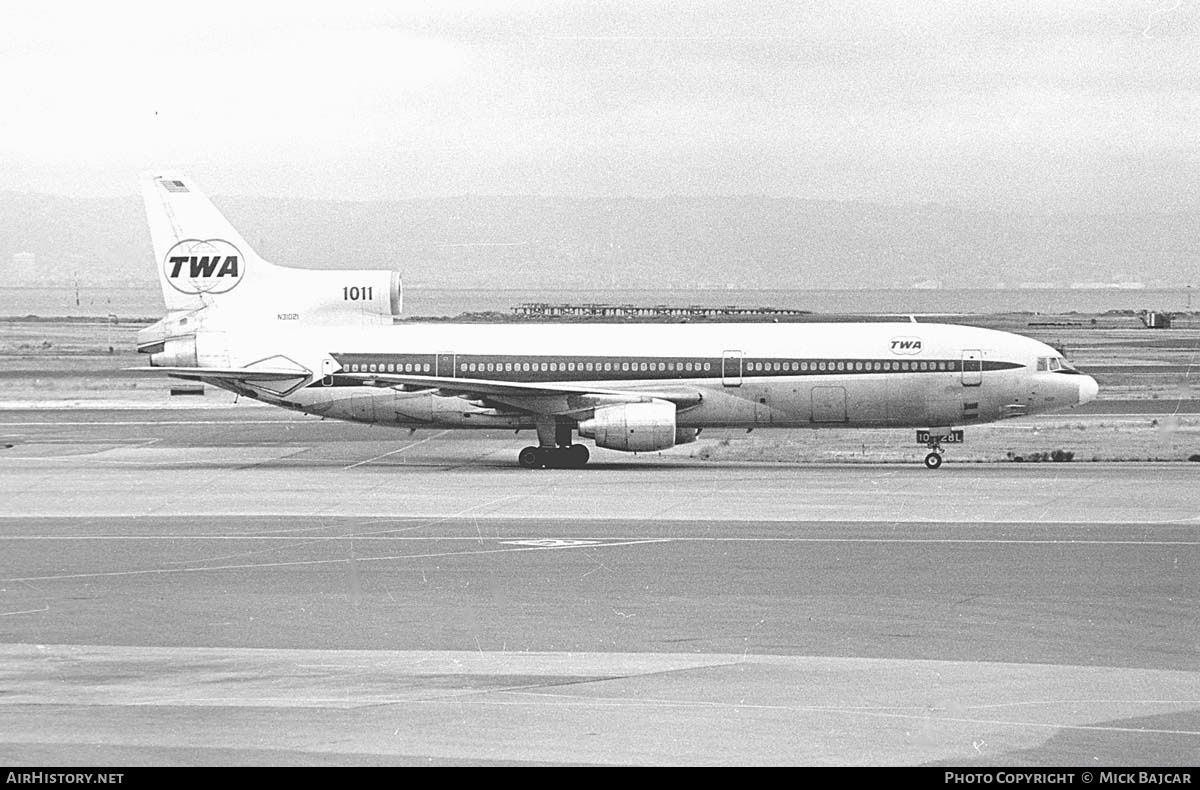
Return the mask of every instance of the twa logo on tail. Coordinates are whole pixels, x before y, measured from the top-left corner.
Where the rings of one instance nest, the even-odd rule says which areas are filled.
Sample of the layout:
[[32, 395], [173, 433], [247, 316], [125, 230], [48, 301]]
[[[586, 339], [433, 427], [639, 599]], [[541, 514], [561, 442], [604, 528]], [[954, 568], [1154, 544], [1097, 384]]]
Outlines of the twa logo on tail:
[[244, 274], [245, 260], [241, 252], [232, 244], [221, 239], [199, 240], [192, 239], [182, 241], [173, 246], [164, 257], [163, 272], [166, 280], [178, 291], [188, 294], [216, 294], [228, 292], [240, 282]]

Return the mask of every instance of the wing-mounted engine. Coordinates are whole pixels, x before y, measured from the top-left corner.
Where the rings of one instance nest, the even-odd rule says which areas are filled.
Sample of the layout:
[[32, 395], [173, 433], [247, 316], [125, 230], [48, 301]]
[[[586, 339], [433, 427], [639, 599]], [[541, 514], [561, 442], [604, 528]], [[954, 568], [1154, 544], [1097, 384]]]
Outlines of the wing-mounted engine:
[[596, 409], [592, 418], [580, 422], [578, 428], [580, 435], [593, 439], [598, 447], [631, 452], [653, 451], [670, 448], [677, 443], [676, 405], [666, 401], [654, 400], [649, 402], [620, 404]]

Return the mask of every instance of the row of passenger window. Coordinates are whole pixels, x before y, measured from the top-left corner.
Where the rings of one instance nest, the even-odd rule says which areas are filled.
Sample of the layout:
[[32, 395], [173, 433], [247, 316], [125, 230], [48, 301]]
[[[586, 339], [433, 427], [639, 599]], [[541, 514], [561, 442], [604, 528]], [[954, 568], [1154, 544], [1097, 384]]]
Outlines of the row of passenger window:
[[378, 363], [350, 363], [344, 366], [348, 372], [376, 372], [399, 373], [432, 374], [430, 363]]
[[748, 362], [747, 367], [748, 372], [791, 372], [822, 371], [847, 372], [851, 371], [866, 372], [902, 371], [951, 371], [958, 370], [954, 361], [934, 360], [896, 361], [892, 360], [874, 361], [856, 361], [798, 361]]
[[459, 373], [528, 372], [563, 372], [567, 373], [588, 372], [664, 372], [689, 373], [712, 372], [713, 366], [712, 362], [690, 361], [652, 362], [555, 362], [494, 363], [481, 363], [465, 362], [458, 365]]
[[[704, 361], [672, 362], [522, 362], [491, 363], [459, 362], [456, 367], [458, 374], [532, 372], [679, 372], [690, 373], [711, 372], [714, 364]], [[432, 373], [430, 363], [348, 363], [345, 368], [350, 372], [412, 373]]]
[[[654, 362], [557, 362], [459, 362], [456, 366], [457, 375], [476, 374], [543, 372], [560, 373], [600, 372], [605, 373], [712, 373], [716, 365], [710, 361], [676, 361]], [[938, 360], [895, 361], [891, 360], [791, 361], [744, 361], [744, 373], [830, 372], [943, 371], [956, 371], [958, 362]], [[432, 366], [429, 362], [402, 363], [355, 363], [346, 364], [348, 372], [363, 372], [433, 374]], [[726, 375], [737, 373], [737, 360], [726, 359]]]

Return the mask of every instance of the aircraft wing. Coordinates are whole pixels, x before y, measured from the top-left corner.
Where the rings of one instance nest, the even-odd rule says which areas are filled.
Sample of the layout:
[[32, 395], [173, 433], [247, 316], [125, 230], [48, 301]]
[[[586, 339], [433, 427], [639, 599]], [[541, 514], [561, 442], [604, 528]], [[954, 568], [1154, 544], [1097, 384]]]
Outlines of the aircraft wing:
[[338, 372], [337, 377], [355, 379], [368, 383], [435, 389], [444, 395], [496, 401], [531, 413], [552, 414], [565, 414], [592, 409], [599, 405], [664, 400], [683, 408], [698, 405], [704, 397], [697, 389], [667, 388], [653, 390], [600, 388], [574, 384], [540, 384], [476, 379], [385, 373], [354, 373]]

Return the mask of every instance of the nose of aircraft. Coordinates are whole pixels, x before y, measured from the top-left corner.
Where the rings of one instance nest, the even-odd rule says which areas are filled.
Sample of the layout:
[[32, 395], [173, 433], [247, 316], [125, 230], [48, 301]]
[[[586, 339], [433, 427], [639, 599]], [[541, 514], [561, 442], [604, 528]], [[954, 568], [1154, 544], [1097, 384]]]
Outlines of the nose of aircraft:
[[1091, 376], [1083, 375], [1079, 384], [1079, 398], [1078, 402], [1080, 406], [1096, 399], [1098, 392], [1098, 385], [1095, 379]]

